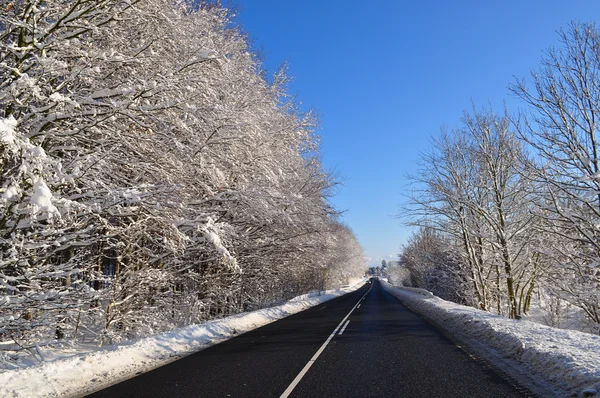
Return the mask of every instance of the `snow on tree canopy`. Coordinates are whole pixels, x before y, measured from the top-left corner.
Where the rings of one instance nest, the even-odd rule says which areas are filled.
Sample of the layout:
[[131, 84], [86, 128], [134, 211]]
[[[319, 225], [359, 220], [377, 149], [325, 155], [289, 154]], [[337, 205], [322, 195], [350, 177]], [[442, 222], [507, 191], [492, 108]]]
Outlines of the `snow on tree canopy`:
[[30, 199], [30, 202], [33, 214], [36, 215], [47, 214], [51, 219], [54, 215], [60, 217], [60, 214], [58, 210], [52, 203], [52, 193], [43, 179], [40, 177], [36, 179], [33, 188], [33, 192]]
[[[244, 33], [233, 27], [230, 11], [215, 4], [201, 5], [163, 0], [146, 0], [132, 5], [126, 1], [80, 2], [72, 0], [45, 2], [42, 8], [31, 0], [23, 0], [0, 12], [0, 169], [0, 251], [7, 255], [0, 259], [0, 296], [11, 296], [10, 302], [0, 302], [0, 310], [10, 321], [1, 323], [0, 340], [15, 340], [23, 347], [74, 341], [116, 342], [256, 308], [325, 286], [336, 287], [364, 273], [362, 250], [351, 232], [341, 226], [327, 200], [335, 183], [319, 162], [315, 117], [300, 110], [285, 88], [289, 79], [282, 70], [268, 80]], [[0, 366], [11, 358], [0, 351]]]
[[18, 124], [16, 120], [13, 115], [9, 115], [8, 118], [0, 118], [0, 142], [1, 142], [7, 145], [12, 149], [14, 145], [15, 141], [15, 130]]

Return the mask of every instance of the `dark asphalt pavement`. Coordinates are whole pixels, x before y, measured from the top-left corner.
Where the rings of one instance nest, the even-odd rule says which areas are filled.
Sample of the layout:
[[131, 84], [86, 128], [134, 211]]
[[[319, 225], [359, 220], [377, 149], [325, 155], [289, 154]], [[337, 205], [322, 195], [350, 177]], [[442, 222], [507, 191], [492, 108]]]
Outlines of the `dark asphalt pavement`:
[[[402, 305], [399, 300], [383, 290], [379, 282], [375, 280], [372, 288], [348, 318], [349, 322], [343, 334], [336, 333], [291, 393], [291, 397], [520, 397], [526, 396], [489, 368], [474, 360], [421, 318]], [[350, 311], [372, 285], [368, 284], [359, 290], [242, 335], [91, 395], [98, 397], [280, 397]]]

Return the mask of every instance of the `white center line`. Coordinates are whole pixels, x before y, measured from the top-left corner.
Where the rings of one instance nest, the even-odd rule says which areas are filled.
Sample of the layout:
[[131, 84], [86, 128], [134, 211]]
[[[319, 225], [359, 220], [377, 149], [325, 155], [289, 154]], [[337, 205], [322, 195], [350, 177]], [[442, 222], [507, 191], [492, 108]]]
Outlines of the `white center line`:
[[354, 306], [346, 316], [342, 320], [319, 349], [300, 372], [292, 382], [282, 394], [279, 398], [287, 398], [317, 359], [324, 350], [334, 336], [347, 319], [360, 303], [360, 302], [370, 291], [372, 287], [372, 283], [370, 288]]
[[351, 320], [347, 320], [345, 324], [341, 330], [340, 329], [339, 335], [342, 335], [348, 325], [350, 321]]
[[360, 303], [357, 307], [357, 309], [360, 308], [360, 304], [361, 305]]

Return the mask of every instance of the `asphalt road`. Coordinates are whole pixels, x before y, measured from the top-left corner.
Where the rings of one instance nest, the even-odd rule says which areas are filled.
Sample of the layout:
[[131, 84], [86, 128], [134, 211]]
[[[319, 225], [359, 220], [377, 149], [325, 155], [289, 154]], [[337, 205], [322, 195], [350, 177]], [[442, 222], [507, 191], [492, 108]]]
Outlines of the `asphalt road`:
[[399, 300], [383, 290], [376, 279], [357, 291], [247, 333], [91, 395], [98, 397], [280, 397], [284, 392], [291, 397], [527, 397], [489, 368], [474, 360], [421, 318], [402, 305]]

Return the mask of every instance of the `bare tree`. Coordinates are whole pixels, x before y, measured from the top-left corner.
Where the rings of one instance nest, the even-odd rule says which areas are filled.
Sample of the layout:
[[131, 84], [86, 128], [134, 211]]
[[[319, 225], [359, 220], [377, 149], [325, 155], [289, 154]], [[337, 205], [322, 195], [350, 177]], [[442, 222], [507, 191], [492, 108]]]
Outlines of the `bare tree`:
[[524, 176], [526, 160], [522, 145], [511, 129], [508, 114], [497, 115], [490, 111], [475, 112], [464, 115], [462, 128], [443, 133], [435, 143], [435, 151], [423, 157], [421, 173], [414, 179], [421, 188], [411, 196], [411, 203], [407, 209], [407, 214], [413, 217], [411, 223], [429, 228], [433, 227], [454, 237], [462, 254], [462, 262], [468, 266], [474, 294], [479, 307], [485, 310], [495, 309], [498, 313], [505, 313], [512, 318], [518, 317], [528, 308], [532, 295], [532, 289], [539, 275], [534, 269], [531, 259], [536, 255], [530, 239], [536, 218], [531, 211], [531, 180]]
[[598, 134], [600, 111], [600, 37], [597, 25], [585, 23], [572, 23], [567, 30], [559, 31], [561, 47], [549, 49], [542, 60], [540, 69], [532, 73], [530, 85], [525, 81], [519, 81], [511, 87], [512, 91], [531, 107], [530, 118], [523, 124], [522, 137], [539, 154], [539, 162], [535, 169], [537, 180], [544, 184], [544, 201], [539, 211], [547, 219], [542, 232], [557, 236], [556, 244], [549, 251], [556, 260], [554, 283], [564, 297], [584, 310], [590, 320], [600, 326], [600, 273], [597, 266], [600, 258], [600, 166]]
[[[455, 249], [455, 244], [450, 237], [430, 227], [423, 227], [410, 237], [408, 242], [402, 249], [398, 269], [389, 271], [396, 277], [409, 279], [411, 286], [427, 289], [439, 297], [459, 303], [470, 305], [474, 304], [472, 288], [469, 279], [469, 272], [456, 254]], [[402, 270], [406, 270], [407, 274], [403, 274]]]

